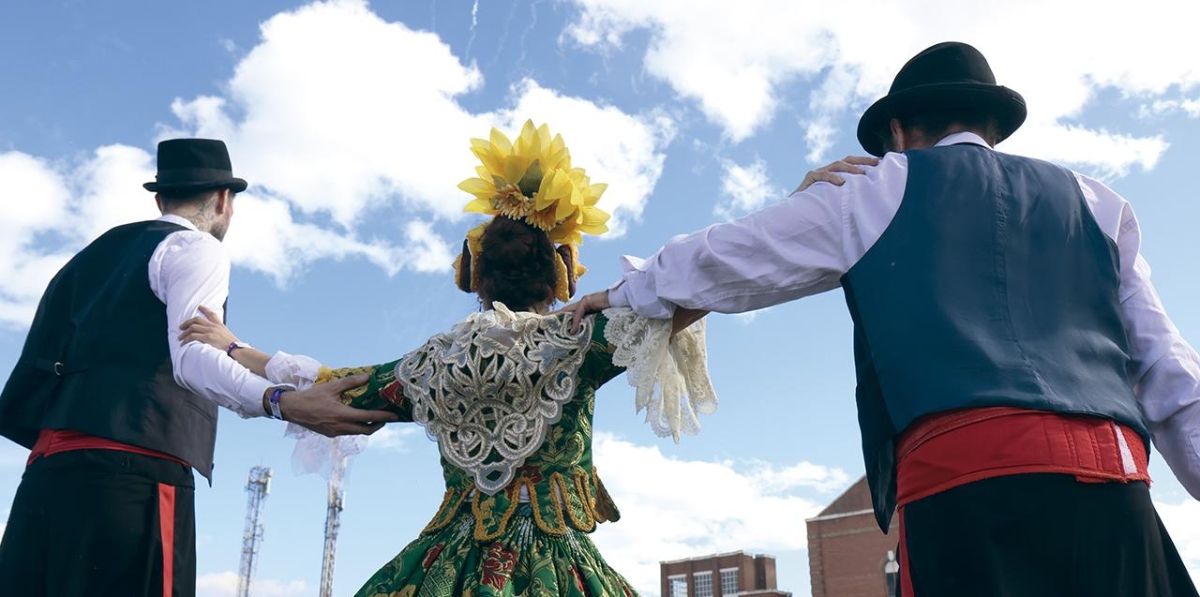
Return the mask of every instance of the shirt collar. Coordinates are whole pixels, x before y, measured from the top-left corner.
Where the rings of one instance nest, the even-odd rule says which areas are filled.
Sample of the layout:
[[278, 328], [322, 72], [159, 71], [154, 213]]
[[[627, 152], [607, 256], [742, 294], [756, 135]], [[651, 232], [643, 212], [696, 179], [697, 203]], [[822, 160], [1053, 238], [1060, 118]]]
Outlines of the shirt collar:
[[945, 137], [934, 146], [943, 146], [963, 143], [967, 143], [990, 147], [982, 137], [975, 133], [966, 131], [951, 134]]
[[163, 221], [183, 226], [191, 230], [196, 231], [199, 229], [190, 221], [180, 216], [172, 214], [164, 214], [156, 220]]

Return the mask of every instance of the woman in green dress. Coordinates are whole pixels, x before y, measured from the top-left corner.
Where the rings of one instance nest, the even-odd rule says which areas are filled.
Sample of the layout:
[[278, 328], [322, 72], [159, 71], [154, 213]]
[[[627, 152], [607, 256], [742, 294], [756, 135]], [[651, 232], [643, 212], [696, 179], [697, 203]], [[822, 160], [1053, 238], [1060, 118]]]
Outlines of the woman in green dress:
[[528, 123], [515, 144], [493, 129], [491, 140], [473, 140], [473, 149], [482, 162], [478, 177], [460, 185], [478, 198], [466, 207], [494, 217], [470, 232], [455, 266], [458, 286], [477, 295], [483, 308], [396, 361], [368, 367], [329, 369], [305, 357], [236, 348], [237, 338], [219, 323], [197, 318], [186, 324], [185, 339], [210, 342], [273, 382], [307, 385], [360, 374], [369, 376], [368, 384], [344, 395], [346, 403], [365, 409], [386, 409], [422, 426], [439, 445], [446, 488], [442, 503], [419, 537], [371, 577], [356, 594], [363, 597], [518, 596], [630, 597], [637, 594], [624, 578], [608, 566], [588, 536], [598, 523], [618, 520], [619, 511], [601, 481], [592, 460], [593, 414], [596, 390], [630, 366], [630, 383], [637, 387], [637, 403], [659, 436], [696, 432], [696, 414], [712, 412], [716, 404], [704, 363], [703, 321], [687, 327], [699, 314], [680, 312], [674, 322], [647, 320], [617, 309], [587, 319], [573, 331], [569, 314], [548, 314], [555, 299], [568, 300], [583, 269], [577, 261], [580, 233], [602, 234], [607, 215], [594, 207], [604, 185], [592, 185], [581, 169], [573, 169], [562, 139]]

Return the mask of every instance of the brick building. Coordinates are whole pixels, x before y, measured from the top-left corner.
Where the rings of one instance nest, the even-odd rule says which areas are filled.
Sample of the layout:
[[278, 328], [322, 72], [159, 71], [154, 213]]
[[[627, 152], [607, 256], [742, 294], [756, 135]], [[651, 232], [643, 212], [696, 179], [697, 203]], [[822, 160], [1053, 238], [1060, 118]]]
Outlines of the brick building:
[[774, 556], [764, 555], [752, 555], [740, 551], [730, 553], [664, 562], [660, 562], [661, 592], [662, 597], [728, 597], [735, 594], [741, 597], [790, 597], [791, 593], [778, 590], [776, 586], [776, 565]]
[[806, 520], [812, 597], [894, 597], [898, 564], [895, 560], [898, 541], [897, 521], [893, 518], [891, 528], [886, 536], [880, 531], [874, 516], [868, 485], [864, 476], [815, 517]]

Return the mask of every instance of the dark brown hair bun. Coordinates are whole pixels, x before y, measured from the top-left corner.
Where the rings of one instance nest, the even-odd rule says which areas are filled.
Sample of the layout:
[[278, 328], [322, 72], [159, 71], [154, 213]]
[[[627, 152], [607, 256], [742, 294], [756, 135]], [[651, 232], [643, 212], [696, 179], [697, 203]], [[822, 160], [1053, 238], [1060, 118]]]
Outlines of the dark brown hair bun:
[[556, 280], [555, 260], [559, 258], [546, 233], [524, 222], [499, 215], [486, 229], [481, 240], [482, 252], [478, 259], [479, 296], [484, 302], [497, 301], [514, 310], [529, 310], [536, 305], [553, 299]]

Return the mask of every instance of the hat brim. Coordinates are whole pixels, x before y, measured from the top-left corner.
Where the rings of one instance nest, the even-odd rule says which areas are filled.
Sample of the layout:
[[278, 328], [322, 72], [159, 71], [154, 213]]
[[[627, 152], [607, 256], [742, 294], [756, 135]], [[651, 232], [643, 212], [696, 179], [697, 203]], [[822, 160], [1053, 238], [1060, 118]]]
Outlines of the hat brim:
[[912, 87], [886, 96], [878, 100], [865, 111], [858, 124], [857, 133], [859, 142], [866, 151], [875, 156], [882, 156], [886, 153], [883, 140], [890, 134], [888, 129], [891, 118], [908, 116], [919, 110], [923, 112], [935, 111], [939, 108], [970, 109], [980, 114], [996, 116], [999, 127], [999, 141], [1004, 140], [1019, 128], [1026, 119], [1027, 111], [1025, 101], [1019, 93], [1005, 86], [963, 82], [959, 83], [942, 83]]
[[231, 178], [223, 181], [213, 181], [182, 183], [175, 184], [152, 182], [143, 183], [143, 187], [148, 191], [157, 193], [166, 192], [198, 192], [211, 189], [220, 189], [227, 188], [236, 193], [242, 193], [248, 186], [247, 181], [239, 178]]

